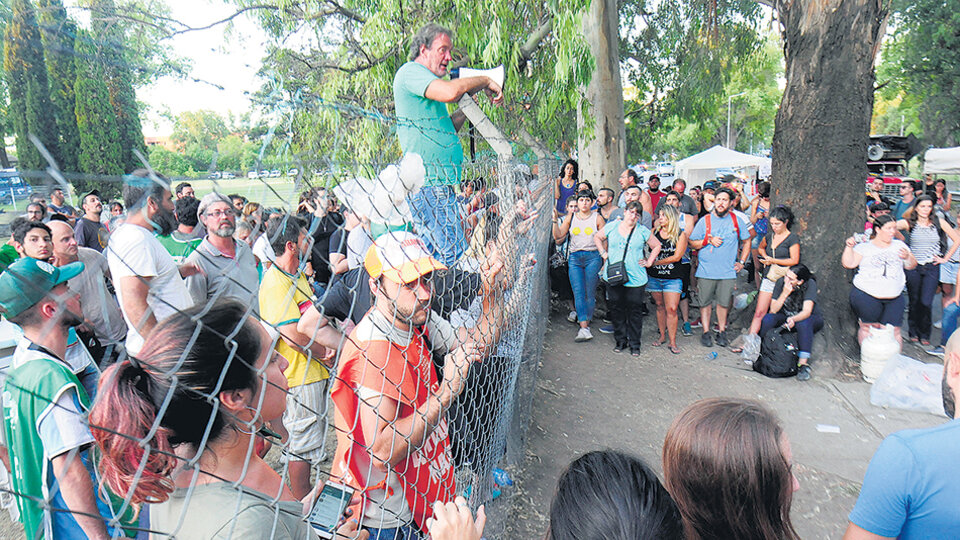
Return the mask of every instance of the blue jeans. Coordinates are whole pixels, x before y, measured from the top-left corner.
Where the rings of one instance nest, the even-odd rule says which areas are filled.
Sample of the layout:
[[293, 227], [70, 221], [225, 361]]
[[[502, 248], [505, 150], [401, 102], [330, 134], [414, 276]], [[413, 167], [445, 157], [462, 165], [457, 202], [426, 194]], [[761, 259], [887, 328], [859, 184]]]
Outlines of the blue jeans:
[[956, 303], [951, 303], [943, 308], [942, 321], [942, 328], [941, 345], [945, 346], [947, 341], [956, 330], [958, 325], [958, 317], [960, 317], [960, 306]]
[[423, 538], [420, 534], [416, 526], [411, 523], [397, 528], [386, 529], [366, 528], [362, 528], [370, 533], [369, 540], [419, 540]]
[[407, 201], [410, 206], [416, 234], [421, 238], [436, 259], [449, 267], [453, 265], [465, 252], [467, 245], [461, 220], [459, 207], [452, 186], [425, 186], [415, 193], [409, 195]]
[[577, 251], [569, 254], [568, 262], [569, 268], [568, 272], [573, 293], [578, 322], [588, 322], [592, 320], [595, 307], [595, 296], [599, 278], [599, 272], [603, 264], [603, 260], [597, 251]]

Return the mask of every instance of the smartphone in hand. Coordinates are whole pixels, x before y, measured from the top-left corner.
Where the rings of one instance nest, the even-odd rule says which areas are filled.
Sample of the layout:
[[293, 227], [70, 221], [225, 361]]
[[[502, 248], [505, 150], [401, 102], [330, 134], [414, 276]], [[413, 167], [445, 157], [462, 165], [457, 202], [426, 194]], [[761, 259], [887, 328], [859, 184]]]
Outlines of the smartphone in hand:
[[327, 539], [334, 539], [337, 528], [350, 504], [354, 491], [353, 487], [328, 481], [324, 485], [315, 502], [307, 520], [310, 525], [314, 528], [320, 538]]

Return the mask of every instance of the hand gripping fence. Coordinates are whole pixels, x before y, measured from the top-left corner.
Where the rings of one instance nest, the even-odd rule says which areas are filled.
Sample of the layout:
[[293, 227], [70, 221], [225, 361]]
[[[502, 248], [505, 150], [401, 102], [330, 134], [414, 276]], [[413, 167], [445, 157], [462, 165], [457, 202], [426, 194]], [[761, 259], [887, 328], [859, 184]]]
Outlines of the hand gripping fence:
[[[142, 169], [119, 178], [64, 172], [36, 140], [49, 165], [44, 171], [19, 171], [49, 203], [57, 187], [79, 208], [68, 220], [10, 232], [51, 236], [46, 251], [23, 241], [26, 258], [38, 259], [42, 280], [15, 261], [5, 272], [7, 280], [35, 302], [3, 321], [4, 465], [0, 500], [28, 537], [53, 537], [53, 531], [100, 531], [112, 537], [193, 538], [314, 538], [306, 518], [321, 487], [328, 481], [352, 487], [351, 518], [367, 529], [401, 529], [426, 536], [431, 504], [464, 495], [474, 509], [485, 503], [491, 520], [485, 536], [493, 538], [512, 494], [509, 478], [520, 462], [548, 312], [546, 265], [554, 180], [561, 164], [522, 127], [509, 140], [468, 96], [460, 106], [487, 144], [439, 182], [421, 156], [399, 154], [391, 130], [406, 124], [433, 138], [430, 129], [376, 112], [321, 100], [282, 102], [258, 160], [277, 147], [284, 149], [272, 166], [294, 175], [213, 180], [169, 177], [138, 151]], [[338, 150], [325, 157], [292, 157], [293, 110], [341, 115], [344, 128], [363, 122], [384, 130], [382, 157], [368, 162], [348, 162]], [[97, 185], [104, 206], [101, 248], [70, 245], [79, 227], [94, 227], [80, 218], [90, 194], [75, 187]], [[190, 182], [201, 204], [171, 203], [178, 183]], [[122, 195], [126, 214], [110, 221], [107, 202]], [[75, 260], [83, 263], [83, 271], [59, 285], [54, 277], [69, 273]], [[198, 214], [193, 231], [183, 211]], [[355, 529], [348, 523], [340, 531], [348, 538]]]

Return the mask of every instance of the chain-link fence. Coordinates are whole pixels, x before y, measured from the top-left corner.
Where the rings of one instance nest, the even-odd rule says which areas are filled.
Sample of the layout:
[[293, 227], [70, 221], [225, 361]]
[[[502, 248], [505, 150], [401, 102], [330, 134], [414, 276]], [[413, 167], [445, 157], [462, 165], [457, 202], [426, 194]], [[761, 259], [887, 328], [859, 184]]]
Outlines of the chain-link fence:
[[[425, 536], [432, 503], [464, 495], [472, 507], [510, 497], [510, 473], [520, 461], [548, 312], [546, 266], [557, 161], [538, 149], [539, 159], [515, 159], [501, 141], [488, 141], [499, 155], [486, 151], [454, 168], [454, 181], [438, 181], [434, 163], [413, 155], [358, 164], [331, 159], [290, 160], [282, 175], [206, 180], [168, 178], [141, 154], [143, 168], [122, 177], [63, 174], [51, 157], [47, 171], [19, 171], [33, 184], [34, 203], [11, 223], [0, 282], [0, 303], [3, 307], [4, 442], [3, 503], [30, 537], [135, 536], [159, 538], [311, 538], [336, 522], [344, 507], [372, 536], [389, 529]], [[384, 124], [390, 137], [397, 120], [373, 113], [358, 117]], [[327, 105], [329, 109], [358, 118], [356, 108]]]

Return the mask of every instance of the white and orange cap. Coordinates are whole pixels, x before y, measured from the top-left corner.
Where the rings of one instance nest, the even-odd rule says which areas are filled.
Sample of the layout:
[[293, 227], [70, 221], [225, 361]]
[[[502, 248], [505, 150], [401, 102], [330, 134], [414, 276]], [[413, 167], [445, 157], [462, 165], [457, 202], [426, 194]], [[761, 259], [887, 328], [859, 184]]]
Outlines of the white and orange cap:
[[364, 265], [371, 278], [376, 279], [382, 275], [397, 283], [409, 283], [416, 280], [422, 276], [437, 270], [445, 270], [446, 266], [432, 257], [422, 239], [413, 233], [402, 231], [393, 231], [381, 235], [368, 250], [365, 257]]

